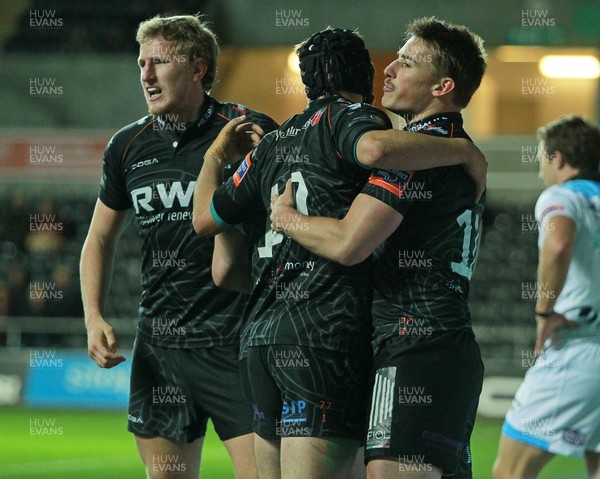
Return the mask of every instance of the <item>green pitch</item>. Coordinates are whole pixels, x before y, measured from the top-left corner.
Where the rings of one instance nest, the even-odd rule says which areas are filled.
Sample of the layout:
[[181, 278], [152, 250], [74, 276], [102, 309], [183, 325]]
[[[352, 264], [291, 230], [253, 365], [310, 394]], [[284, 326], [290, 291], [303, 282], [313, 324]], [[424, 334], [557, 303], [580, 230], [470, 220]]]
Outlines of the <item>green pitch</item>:
[[[144, 479], [145, 475], [131, 434], [126, 431], [126, 417], [124, 413], [104, 412], [41, 410], [31, 410], [15, 408], [0, 408], [0, 478], [79, 479]], [[491, 479], [491, 469], [496, 453], [501, 421], [478, 419], [472, 441], [474, 464], [474, 479]], [[233, 475], [227, 453], [211, 428], [204, 443], [201, 476], [206, 479], [233, 479]], [[583, 460], [556, 458], [543, 472], [539, 479], [585, 479]]]

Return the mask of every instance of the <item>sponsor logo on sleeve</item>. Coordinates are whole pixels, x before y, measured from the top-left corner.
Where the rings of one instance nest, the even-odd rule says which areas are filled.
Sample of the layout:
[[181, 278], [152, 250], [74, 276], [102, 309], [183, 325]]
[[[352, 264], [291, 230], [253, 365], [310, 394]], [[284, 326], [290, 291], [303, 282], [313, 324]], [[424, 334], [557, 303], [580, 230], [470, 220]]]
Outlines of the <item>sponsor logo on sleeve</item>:
[[539, 224], [543, 223], [545, 217], [551, 212], [564, 209], [564, 207], [560, 205], [551, 205], [543, 210], [540, 216]]
[[237, 187], [241, 183], [248, 171], [252, 164], [249, 153], [242, 162], [233, 176], [234, 185]]

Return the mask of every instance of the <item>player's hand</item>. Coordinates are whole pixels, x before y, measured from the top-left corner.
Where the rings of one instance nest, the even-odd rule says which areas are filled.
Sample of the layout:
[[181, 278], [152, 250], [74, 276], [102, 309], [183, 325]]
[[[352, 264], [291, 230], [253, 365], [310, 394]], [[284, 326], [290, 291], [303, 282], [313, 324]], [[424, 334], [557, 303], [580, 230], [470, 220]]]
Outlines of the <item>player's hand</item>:
[[469, 176], [471, 177], [475, 184], [475, 202], [479, 201], [486, 187], [487, 181], [487, 174], [488, 164], [486, 159], [482, 152], [471, 142], [465, 139], [465, 148], [466, 158], [463, 167]]
[[282, 195], [273, 194], [271, 198], [271, 213], [270, 217], [271, 221], [271, 229], [275, 231], [282, 231], [284, 222], [286, 224], [286, 215], [297, 213], [293, 196], [293, 190], [292, 181], [290, 178], [286, 183], [285, 189]]
[[206, 157], [212, 157], [217, 158], [226, 164], [230, 164], [242, 158], [251, 150], [258, 145], [259, 141], [265, 133], [259, 125], [245, 121], [246, 115], [233, 119], [225, 125], [206, 153]]
[[549, 317], [543, 318], [536, 315], [536, 321], [537, 325], [536, 332], [536, 341], [534, 353], [537, 356], [541, 355], [543, 351], [543, 346], [547, 339], [553, 337], [557, 331], [562, 327], [570, 329], [577, 327], [576, 323], [567, 320], [563, 315], [556, 313]]
[[117, 344], [115, 335], [112, 327], [102, 318], [97, 318], [87, 323], [88, 354], [100, 368], [111, 368], [126, 360], [124, 356], [117, 354]]

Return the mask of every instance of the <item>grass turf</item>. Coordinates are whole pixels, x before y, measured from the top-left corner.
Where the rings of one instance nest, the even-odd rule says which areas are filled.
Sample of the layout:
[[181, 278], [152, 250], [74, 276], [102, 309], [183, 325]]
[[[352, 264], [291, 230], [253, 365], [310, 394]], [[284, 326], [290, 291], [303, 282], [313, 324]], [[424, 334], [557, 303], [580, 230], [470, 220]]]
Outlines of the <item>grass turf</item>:
[[[126, 431], [126, 417], [125, 413], [88, 411], [54, 410], [31, 410], [19, 408], [0, 408], [0, 478], [81, 479], [143, 479], [145, 475], [131, 434]], [[491, 479], [491, 469], [496, 453], [501, 421], [479, 418], [472, 439], [472, 449], [474, 461], [474, 479]], [[203, 448], [201, 477], [208, 479], [230, 479], [234, 477], [227, 453], [210, 426]], [[583, 460], [558, 457], [554, 459], [542, 472], [539, 479], [585, 479]]]

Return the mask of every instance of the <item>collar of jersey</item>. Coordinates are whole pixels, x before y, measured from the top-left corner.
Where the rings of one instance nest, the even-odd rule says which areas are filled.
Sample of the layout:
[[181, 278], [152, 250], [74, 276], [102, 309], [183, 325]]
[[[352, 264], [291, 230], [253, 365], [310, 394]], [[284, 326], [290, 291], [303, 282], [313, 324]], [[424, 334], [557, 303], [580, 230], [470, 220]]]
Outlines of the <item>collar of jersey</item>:
[[600, 182], [600, 172], [588, 171], [583, 171], [565, 181], [565, 184], [567, 181], [580, 180], [590, 180], [598, 182]]
[[462, 116], [460, 112], [445, 112], [443, 113], [437, 113], [416, 121], [407, 125], [405, 129], [409, 131], [416, 129], [420, 130], [425, 125], [429, 125], [434, 126], [442, 124], [454, 123], [458, 125], [462, 125]]
[[[194, 127], [199, 129], [203, 126], [210, 120], [214, 113], [216, 103], [214, 99], [208, 95], [205, 95], [205, 100], [203, 105], [203, 109], [198, 120], [194, 122], [188, 123], [186, 124], [188, 128], [185, 129], [185, 131]], [[153, 118], [160, 124], [163, 125], [167, 123], [167, 121], [161, 118], [159, 114]]]

